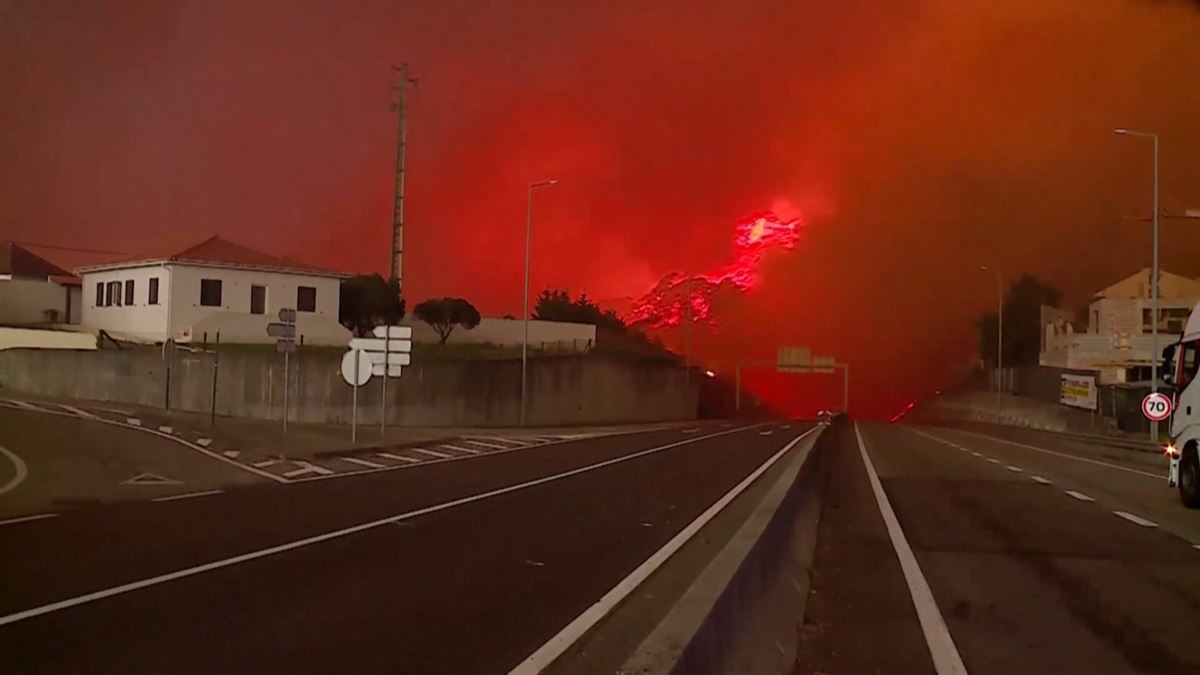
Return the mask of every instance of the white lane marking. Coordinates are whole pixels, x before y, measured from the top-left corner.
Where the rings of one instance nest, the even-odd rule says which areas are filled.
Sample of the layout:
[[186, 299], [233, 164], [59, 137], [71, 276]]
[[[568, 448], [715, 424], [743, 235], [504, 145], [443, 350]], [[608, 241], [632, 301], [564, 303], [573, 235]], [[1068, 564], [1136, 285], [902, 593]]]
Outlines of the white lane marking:
[[387, 465], [355, 457], [342, 456], [342, 457], [337, 458], [343, 461], [372, 468], [383, 468]]
[[790, 429], [790, 425], [782, 425], [781, 428], [783, 430], [788, 430]]
[[81, 595], [0, 617], [0, 626], [6, 625], [114, 596], [258, 559], [402, 521], [411, 519], [548, 483], [685, 445], [743, 431], [761, 424], [674, 442], [558, 473], [379, 519], [243, 554]]
[[25, 410], [40, 412], [48, 412], [52, 413], [54, 412], [32, 404], [25, 401], [9, 399], [3, 399], [4, 402]]
[[165, 434], [173, 434], [174, 430], [172, 426], [164, 425], [158, 427], [158, 431]]
[[1070, 496], [1078, 500], [1086, 502], [1094, 502], [1093, 498], [1083, 493], [1076, 491], [1070, 490], [1066, 490], [1065, 493]]
[[419, 463], [421, 460], [414, 458], [394, 454], [386, 452], [378, 452], [377, 455], [383, 458], [411, 463]]
[[227, 450], [221, 454], [227, 457], [233, 459], [237, 458], [240, 454], [240, 451], [236, 450]]
[[1054, 483], [1050, 480], [1045, 478], [1038, 475], [1031, 475], [1030, 478], [1034, 481], [1040, 484], [1045, 485], [1050, 485]]
[[723, 428], [729, 428], [733, 426], [733, 424], [731, 423], [722, 423], [720, 426]]
[[131, 478], [121, 482], [122, 485], [178, 485], [183, 484], [183, 481], [168, 478], [157, 474], [149, 473], [140, 473]]
[[1134, 514], [1114, 509], [1113, 514], [1119, 517], [1143, 527], [1152, 528], [1158, 527], [1157, 523], [1148, 520]]
[[765, 430], [760, 432], [759, 431], [759, 435], [765, 436], [770, 435], [774, 432], [771, 430]]
[[1092, 464], [1160, 480], [1164, 479], [1164, 475], [1140, 470], [1107, 462], [1085, 458], [1070, 454], [1051, 450], [1031, 445], [990, 436], [960, 429], [954, 429], [959, 433], [970, 435], [1035, 451], [1081, 462]]
[[971, 453], [973, 456], [982, 458], [983, 457], [979, 452], [973, 451]]
[[629, 595], [757, 478], [766, 471], [803, 439], [817, 429], [812, 428], [793, 439], [712, 505], [598, 600], [509, 672], [509, 675], [535, 675], [541, 672], [600, 621]]
[[12, 518], [0, 520], [0, 526], [24, 522], [33, 521], [57, 517], [59, 513], [42, 513], [44, 514], [39, 514]]
[[440, 444], [439, 447], [462, 452], [474, 455], [479, 455], [482, 451], [472, 448], [468, 448], [460, 446], [448, 444]]
[[0, 496], [17, 487], [20, 483], [24, 481], [28, 475], [27, 466], [19, 456], [0, 445], [0, 455], [3, 455], [10, 460], [14, 467], [14, 476], [6, 483], [0, 487]]
[[1017, 473], [1023, 473], [1023, 469], [1020, 469], [1022, 468], [1011, 465], [1006, 465], [1008, 466], [1004, 467], [1010, 471]]
[[198, 438], [195, 443], [201, 447], [206, 448], [210, 446], [213, 440], [209, 438]]
[[253, 466], [259, 468], [266, 468], [274, 465], [280, 463], [281, 460], [269, 459], [254, 463]]
[[98, 416], [77, 407], [60, 403], [58, 406], [73, 414], [86, 419], [96, 419]]
[[141, 420], [138, 418], [130, 417], [126, 419], [126, 423], [132, 426], [141, 427]]
[[[513, 444], [519, 446], [523, 446], [530, 445], [530, 442], [518, 438], [512, 437], [479, 436], [476, 436], [471, 439], [484, 439], [498, 442], [499, 443], [504, 443]], [[506, 449], [512, 447], [510, 444], [509, 446], [505, 446]]]
[[154, 502], [166, 502], [193, 498], [218, 494], [225, 492], [221, 489], [213, 489], [211, 490], [201, 491], [161, 497], [150, 499]]
[[329, 475], [333, 474], [333, 471], [306, 461], [294, 461], [300, 468], [284, 473], [283, 476], [287, 478], [308, 474]]
[[996, 464], [1000, 464], [999, 460], [993, 458], [989, 458], [986, 460], [990, 463]]
[[1200, 549], [1200, 544], [1193, 544], [1193, 547], [1197, 549]]
[[958, 674], [966, 675], [967, 671], [937, 604], [888, 499], [870, 459], [859, 427], [855, 422], [855, 431], [861, 455], [873, 491], [906, 580], [936, 671], [940, 675]]
[[687, 434], [691, 434], [699, 432], [701, 430], [698, 428], [688, 428], [690, 429], [686, 429], [682, 430], [682, 433]]
[[508, 445], [503, 445], [496, 443], [492, 443], [472, 438], [460, 440], [461, 443], [468, 443], [494, 449], [508, 449], [513, 446]]
[[437, 458], [448, 458], [453, 456], [449, 454], [437, 451], [420, 448], [410, 448], [411, 451], [430, 456]]

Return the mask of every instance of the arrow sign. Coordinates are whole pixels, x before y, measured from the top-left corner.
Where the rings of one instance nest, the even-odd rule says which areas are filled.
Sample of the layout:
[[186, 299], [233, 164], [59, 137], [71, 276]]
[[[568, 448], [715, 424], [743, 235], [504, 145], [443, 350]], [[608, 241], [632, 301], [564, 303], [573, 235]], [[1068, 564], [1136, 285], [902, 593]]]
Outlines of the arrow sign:
[[267, 326], [267, 334], [272, 337], [280, 338], [289, 340], [294, 338], [296, 334], [296, 328], [294, 324], [290, 323], [269, 323]]
[[411, 339], [412, 335], [412, 326], [378, 326], [373, 329], [373, 336], [380, 338], [389, 338], [394, 341], [398, 339]]

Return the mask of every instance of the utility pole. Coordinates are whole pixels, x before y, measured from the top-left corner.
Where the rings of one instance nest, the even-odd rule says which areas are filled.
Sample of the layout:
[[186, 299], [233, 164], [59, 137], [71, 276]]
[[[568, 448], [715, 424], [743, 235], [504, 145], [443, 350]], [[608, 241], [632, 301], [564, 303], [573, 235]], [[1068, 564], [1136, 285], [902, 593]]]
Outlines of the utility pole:
[[409, 76], [408, 63], [392, 67], [393, 73], [399, 73], [399, 82], [391, 87], [399, 93], [392, 105], [392, 110], [398, 113], [398, 131], [392, 228], [391, 256], [389, 278], [397, 280], [398, 285], [402, 284], [403, 220], [405, 189], [405, 160], [407, 129], [406, 119], [407, 109], [407, 96], [409, 85], [417, 85], [417, 79]]

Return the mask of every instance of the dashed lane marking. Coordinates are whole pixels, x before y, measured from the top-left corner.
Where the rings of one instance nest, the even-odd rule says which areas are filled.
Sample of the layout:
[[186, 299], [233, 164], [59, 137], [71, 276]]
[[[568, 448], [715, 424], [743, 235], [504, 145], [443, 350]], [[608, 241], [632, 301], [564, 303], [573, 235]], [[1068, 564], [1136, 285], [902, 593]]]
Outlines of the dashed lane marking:
[[57, 517], [59, 513], [43, 513], [0, 520], [0, 526], [32, 521], [47, 519]]
[[283, 473], [284, 477], [289, 478], [309, 474], [326, 475], [330, 475], [334, 473], [333, 471], [306, 461], [294, 461], [300, 468], [287, 472]]
[[377, 456], [396, 461], [401, 461], [411, 463], [418, 463], [422, 460], [418, 459], [386, 452], [378, 452]]
[[[1081, 457], [1067, 453], [1059, 452], [1027, 444], [960, 429], [954, 429], [959, 433], [1019, 447], [1076, 461], [1102, 466], [1117, 470], [1160, 480], [1164, 478], [1161, 474], [1144, 471], [1116, 464]], [[916, 432], [928, 437], [937, 438], [921, 432]]]
[[501, 443], [513, 444], [512, 445], [504, 446], [505, 450], [514, 446], [526, 446], [534, 443], [519, 438], [513, 437], [478, 436], [474, 436], [471, 440], [480, 439], [494, 441]]
[[172, 426], [163, 425], [158, 427], [158, 431], [167, 434], [172, 434], [175, 432]]
[[165, 502], [181, 500], [205, 496], [220, 494], [224, 492], [222, 489], [213, 489], [211, 490], [201, 491], [176, 495], [165, 496], [152, 499], [153, 502]]
[[1148, 520], [1134, 514], [1114, 509], [1113, 514], [1128, 521], [1143, 527], [1152, 528], [1158, 527], [1157, 523]]
[[745, 431], [740, 428], [732, 431], [719, 432], [692, 439], [683, 440], [639, 451], [535, 479], [388, 516], [356, 525], [214, 561], [67, 598], [63, 600], [0, 616], [0, 627], [32, 618], [150, 587], [259, 559], [403, 521], [477, 502], [590, 472], [685, 445]]
[[226, 457], [232, 459], [236, 459], [240, 455], [240, 451], [236, 450], [228, 450], [221, 453]]
[[494, 449], [508, 449], [513, 446], [503, 445], [496, 443], [492, 443], [472, 438], [468, 439], [463, 439], [460, 443], [468, 443]]
[[194, 442], [201, 447], [206, 448], [210, 446], [213, 440], [209, 438], [199, 438]]
[[892, 508], [868, 453], [860, 430], [856, 422], [854, 426], [859, 448], [867, 475], [908, 586], [937, 675], [966, 675], [967, 671], [930, 588], [899, 522]]
[[1022, 473], [1023, 471], [1024, 470], [1019, 467], [1018, 467], [1011, 465], [1006, 465], [1008, 466], [1004, 467], [1010, 471], [1017, 473]]
[[770, 435], [774, 432], [771, 430], [765, 430], [760, 432], [759, 431], [759, 435], [765, 436]]
[[971, 454], [976, 457], [982, 458], [983, 457], [980, 452], [975, 451], [971, 451]]
[[1085, 494], [1076, 491], [1070, 490], [1065, 490], [1066, 494], [1078, 500], [1086, 502], [1094, 502], [1093, 498]]
[[387, 465], [355, 457], [343, 456], [338, 458], [343, 461], [371, 468], [383, 468]]
[[132, 426], [140, 427], [142, 423], [139, 418], [130, 417], [126, 419], [126, 423]]
[[443, 459], [452, 457], [452, 455], [437, 451], [420, 448], [410, 448], [411, 451], [433, 457]]
[[481, 454], [482, 451], [472, 448], [468, 448], [456, 445], [448, 444], [440, 444], [439, 447], [474, 455]]
[[698, 428], [688, 428], [690, 429], [686, 429], [682, 430], [682, 433], [687, 434], [692, 434], [697, 433], [701, 430]]
[[1034, 481], [1040, 484], [1045, 485], [1050, 485], [1054, 483], [1050, 480], [1045, 478], [1037, 475], [1031, 475], [1030, 478]]
[[999, 460], [998, 460], [994, 458], [989, 458], [986, 460], [990, 463], [996, 464], [1000, 464]]

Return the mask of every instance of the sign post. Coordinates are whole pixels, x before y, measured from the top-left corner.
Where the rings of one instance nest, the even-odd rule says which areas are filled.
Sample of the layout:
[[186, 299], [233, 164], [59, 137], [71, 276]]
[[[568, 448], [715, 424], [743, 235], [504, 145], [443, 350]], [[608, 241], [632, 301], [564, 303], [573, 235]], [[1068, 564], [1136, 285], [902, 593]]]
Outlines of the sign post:
[[[352, 398], [352, 443], [357, 443], [357, 405], [359, 381], [357, 377], [354, 380]], [[361, 362], [360, 358], [361, 350], [353, 350], [354, 360], [354, 372], [359, 373]]]
[[281, 308], [278, 313], [279, 323], [268, 323], [267, 328], [268, 336], [277, 337], [276, 352], [284, 354], [284, 383], [283, 406], [283, 430], [286, 434], [289, 414], [290, 367], [289, 358], [291, 352], [295, 351], [295, 334], [296, 310], [292, 308]]
[[[350, 339], [349, 350], [343, 356], [341, 369], [344, 380], [355, 388], [367, 383], [372, 375], [378, 375], [383, 377], [380, 418], [381, 437], [386, 431], [387, 379], [401, 377], [403, 367], [411, 364], [412, 330], [410, 326], [380, 326], [373, 329], [371, 337]], [[357, 393], [355, 389], [355, 410], [352, 416], [352, 436], [356, 435]]]
[[176, 345], [173, 339], [168, 339], [163, 343], [162, 352], [162, 357], [166, 365], [164, 408], [166, 412], [170, 412], [171, 373]]
[[217, 398], [217, 391], [219, 360], [220, 338], [220, 331], [217, 331], [213, 358], [213, 376], [211, 397], [210, 418], [210, 426], [215, 427], [215, 410]]

